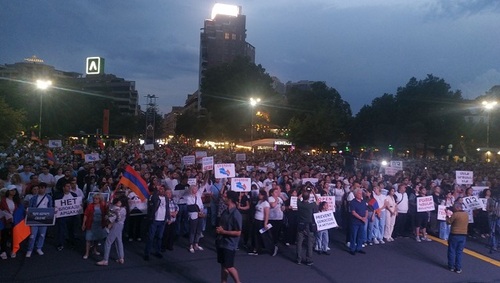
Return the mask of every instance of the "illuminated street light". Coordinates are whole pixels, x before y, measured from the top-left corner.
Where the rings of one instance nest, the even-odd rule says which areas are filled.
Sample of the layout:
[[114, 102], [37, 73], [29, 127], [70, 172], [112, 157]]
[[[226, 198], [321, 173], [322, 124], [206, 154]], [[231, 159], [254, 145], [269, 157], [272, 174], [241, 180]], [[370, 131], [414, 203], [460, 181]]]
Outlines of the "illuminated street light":
[[39, 138], [42, 139], [42, 120], [43, 100], [43, 91], [47, 90], [52, 84], [52, 81], [48, 80], [37, 80], [36, 83], [37, 89], [41, 90], [40, 91], [40, 103], [39, 122]]
[[497, 103], [497, 101], [482, 101], [482, 105], [484, 109], [488, 114], [487, 129], [487, 146], [489, 149], [489, 145], [490, 127], [490, 116], [491, 110], [492, 110], [496, 107]]
[[253, 140], [254, 116], [254, 107], [258, 105], [258, 103], [262, 100], [259, 98], [255, 98], [251, 97], [249, 101], [251, 108], [251, 147], [253, 151]]

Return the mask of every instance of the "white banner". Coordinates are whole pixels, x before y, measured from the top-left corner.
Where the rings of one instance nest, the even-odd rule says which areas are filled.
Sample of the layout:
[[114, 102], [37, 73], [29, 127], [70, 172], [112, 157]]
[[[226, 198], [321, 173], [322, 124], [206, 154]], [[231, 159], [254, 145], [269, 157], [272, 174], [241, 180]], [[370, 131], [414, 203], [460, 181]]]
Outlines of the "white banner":
[[473, 184], [473, 171], [456, 171], [456, 184], [461, 185]]
[[231, 189], [232, 191], [241, 192], [247, 192], [251, 191], [251, 179], [249, 178], [231, 178]]
[[195, 178], [188, 178], [188, 183], [190, 186], [193, 185], [197, 185], [197, 179]]
[[60, 140], [49, 140], [48, 145], [49, 148], [58, 148], [62, 147], [62, 141]]
[[194, 155], [191, 155], [187, 156], [183, 156], [182, 159], [182, 164], [185, 165], [194, 165], [196, 160], [195, 161], [195, 157]]
[[236, 161], [246, 161], [246, 154], [244, 153], [237, 153], [236, 156]]
[[317, 230], [320, 231], [328, 229], [337, 227], [338, 226], [332, 211], [328, 211], [324, 212], [320, 212], [316, 213], [313, 214], [315, 222], [317, 226]]
[[385, 174], [391, 176], [395, 176], [399, 170], [396, 169], [392, 167], [385, 167]]
[[100, 157], [98, 153], [94, 153], [90, 154], [85, 154], [85, 162], [92, 162], [99, 161], [100, 159]]
[[335, 197], [333, 196], [319, 196], [318, 198], [320, 202], [326, 202], [328, 207], [327, 210], [335, 212]]
[[417, 212], [419, 212], [434, 211], [435, 209], [433, 199], [433, 197], [431, 196], [426, 196], [424, 197], [417, 197]]
[[154, 150], [154, 144], [144, 144], [144, 150], [146, 151], [150, 151]]
[[446, 219], [446, 206], [444, 205], [439, 205], [438, 207], [437, 220], [440, 220], [445, 221]]
[[473, 196], [469, 196], [471, 197], [464, 197], [463, 199], [463, 203], [468, 210], [482, 209], [483, 207], [482, 203], [479, 198], [480, 197]]
[[207, 157], [207, 152], [205, 151], [196, 151], [195, 154], [196, 159], [201, 159], [199, 158]]
[[64, 199], [59, 199], [54, 201], [55, 211], [56, 218], [72, 216], [76, 215], [83, 214], [82, 197], [75, 197], [62, 200]]
[[318, 182], [318, 178], [304, 178], [302, 180], [302, 184], [304, 185], [308, 182], [312, 182], [310, 183], [314, 185]]
[[472, 186], [473, 191], [473, 195], [475, 196], [479, 196], [481, 192], [482, 192], [486, 189], [489, 189], [489, 187], [485, 186]]
[[402, 171], [403, 169], [403, 162], [401, 161], [391, 161], [390, 163], [390, 167], [395, 169], [399, 171]]
[[213, 167], [214, 161], [213, 156], [209, 157], [202, 157], [202, 168], [203, 172], [204, 172], [208, 171], [213, 170], [214, 165]]
[[485, 198], [479, 198], [480, 201], [482, 205], [482, 209], [483, 211], [487, 211], [487, 199]]
[[214, 164], [214, 168], [215, 178], [231, 178], [235, 177], [235, 164], [233, 163], [230, 163], [226, 164]]
[[253, 169], [256, 168], [252, 165], [248, 165], [247, 167], [246, 165], [246, 170], [247, 172], [251, 172], [255, 170]]

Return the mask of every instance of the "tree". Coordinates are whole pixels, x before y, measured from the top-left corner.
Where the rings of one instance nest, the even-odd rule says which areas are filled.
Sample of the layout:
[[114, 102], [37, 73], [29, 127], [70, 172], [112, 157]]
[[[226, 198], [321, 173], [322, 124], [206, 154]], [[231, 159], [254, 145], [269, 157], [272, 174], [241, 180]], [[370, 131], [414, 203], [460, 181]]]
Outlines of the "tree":
[[[201, 85], [201, 104], [208, 112], [208, 116], [201, 126], [210, 128], [207, 137], [237, 140], [243, 137], [249, 137], [248, 130], [251, 126], [251, 116], [253, 113], [249, 101], [250, 97], [260, 98], [261, 102], [258, 107], [262, 109], [270, 109], [278, 101], [279, 97], [274, 91], [271, 86], [272, 80], [261, 65], [256, 65], [247, 58], [238, 57], [233, 62], [209, 69], [204, 74], [204, 78]], [[196, 123], [200, 123], [199, 119]]]
[[6, 103], [4, 99], [0, 98], [0, 115], [3, 119], [0, 119], [0, 129], [2, 129], [0, 132], [0, 143], [2, 144], [7, 143], [24, 129], [23, 124], [26, 119], [25, 113], [20, 110], [15, 110]]

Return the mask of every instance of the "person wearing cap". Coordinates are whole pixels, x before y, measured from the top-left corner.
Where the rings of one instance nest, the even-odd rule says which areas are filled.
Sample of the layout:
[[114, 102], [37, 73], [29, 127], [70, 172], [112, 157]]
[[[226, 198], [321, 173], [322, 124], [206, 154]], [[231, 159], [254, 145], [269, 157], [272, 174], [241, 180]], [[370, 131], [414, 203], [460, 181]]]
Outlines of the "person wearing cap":
[[[47, 226], [30, 226], [31, 232], [29, 239], [28, 249], [26, 253], [26, 257], [30, 258], [36, 243], [36, 251], [39, 256], [44, 254], [42, 250], [44, 243], [47, 231]], [[38, 187], [38, 193], [33, 195], [33, 196], [29, 201], [29, 207], [36, 208], [49, 208], [53, 207], [53, 203], [52, 198], [46, 191], [47, 183], [41, 182]]]
[[216, 227], [216, 235], [217, 261], [221, 266], [221, 282], [226, 282], [229, 274], [235, 282], [239, 283], [240, 281], [238, 272], [234, 265], [234, 260], [240, 237], [242, 228], [242, 216], [236, 206], [239, 199], [239, 193], [229, 190], [223, 198], [227, 206], [221, 215], [219, 226]]

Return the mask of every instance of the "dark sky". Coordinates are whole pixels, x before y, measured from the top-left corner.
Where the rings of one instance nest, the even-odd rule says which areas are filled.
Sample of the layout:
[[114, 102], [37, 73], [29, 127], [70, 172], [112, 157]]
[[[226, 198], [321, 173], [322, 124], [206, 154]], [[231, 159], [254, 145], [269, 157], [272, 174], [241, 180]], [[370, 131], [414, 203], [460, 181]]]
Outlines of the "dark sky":
[[[395, 93], [397, 88], [406, 84], [412, 76], [422, 80], [429, 73], [446, 80], [454, 90], [461, 90], [465, 98], [474, 98], [500, 83], [500, 1], [496, 0], [287, 0], [242, 0], [221, 2], [242, 6], [242, 11], [247, 17], [247, 41], [256, 47], [256, 63], [261, 64], [270, 75], [278, 77], [282, 82], [304, 80], [323, 81], [338, 90], [344, 100], [350, 103], [354, 114], [363, 106], [384, 93]], [[0, 64], [12, 64], [35, 54], [57, 69], [85, 73], [85, 57], [98, 56], [106, 58], [106, 72], [135, 81], [141, 98], [140, 103], [144, 105], [143, 95], [154, 94], [160, 97], [157, 101], [162, 112], [169, 112], [172, 106], [183, 105], [187, 95], [198, 89], [199, 33], [205, 19], [209, 18], [215, 1], [189, 0], [129, 0], [43, 1], [39, 0], [13, 1], [0, 1]]]

